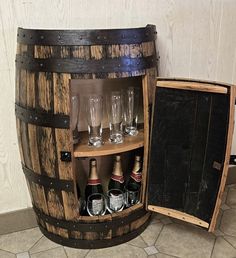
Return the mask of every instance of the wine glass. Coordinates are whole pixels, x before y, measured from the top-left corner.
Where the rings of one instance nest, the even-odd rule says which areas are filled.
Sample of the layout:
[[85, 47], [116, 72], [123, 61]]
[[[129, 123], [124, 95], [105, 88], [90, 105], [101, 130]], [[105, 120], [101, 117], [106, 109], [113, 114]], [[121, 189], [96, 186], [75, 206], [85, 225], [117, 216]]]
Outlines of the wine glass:
[[103, 104], [103, 97], [100, 95], [89, 95], [87, 99], [86, 111], [87, 115], [88, 128], [89, 138], [88, 144], [95, 147], [99, 147], [103, 144], [102, 137], [102, 124]]
[[129, 135], [130, 136], [136, 136], [138, 133], [137, 125], [138, 123], [138, 109], [139, 95], [138, 90], [133, 87], [128, 87], [128, 89], [123, 93], [124, 95], [124, 106], [125, 104], [124, 111], [125, 130], [125, 134]]
[[110, 213], [121, 211], [123, 210], [125, 203], [124, 194], [122, 190], [118, 189], [112, 189], [107, 192], [107, 208]]
[[77, 95], [73, 95], [71, 98], [71, 123], [70, 125], [72, 130], [73, 138], [73, 144], [74, 144], [78, 143], [79, 139], [78, 127], [78, 123], [79, 107], [79, 96]]
[[107, 97], [107, 108], [109, 121], [110, 133], [110, 142], [118, 144], [123, 142], [123, 135], [122, 126], [123, 118], [122, 109], [123, 111], [122, 104], [122, 97], [121, 92], [117, 91], [112, 91]]
[[87, 201], [87, 211], [90, 216], [95, 216], [104, 215], [106, 211], [106, 203], [105, 196], [103, 194], [99, 193], [96, 193], [89, 195]]

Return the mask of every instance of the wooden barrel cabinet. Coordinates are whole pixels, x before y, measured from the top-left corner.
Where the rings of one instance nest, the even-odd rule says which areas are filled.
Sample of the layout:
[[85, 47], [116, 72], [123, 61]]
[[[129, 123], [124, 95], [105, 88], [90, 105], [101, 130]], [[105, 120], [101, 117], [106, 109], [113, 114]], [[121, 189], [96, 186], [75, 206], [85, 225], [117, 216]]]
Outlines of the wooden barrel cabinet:
[[[210, 82], [179, 79], [157, 78], [157, 60], [155, 44], [156, 30], [155, 25], [148, 25], [144, 28], [104, 30], [39, 30], [19, 28], [17, 36], [15, 112], [19, 147], [23, 169], [27, 182], [39, 227], [45, 236], [60, 244], [77, 248], [102, 248], [122, 243], [134, 238], [146, 228], [149, 222], [151, 210], [198, 225], [213, 231], [217, 216], [227, 173], [232, 139], [235, 93], [234, 86]], [[107, 130], [104, 131], [105, 143], [102, 147], [95, 149], [87, 146], [87, 134], [82, 125], [79, 131], [80, 143], [73, 146], [73, 138], [70, 126], [71, 105], [70, 98], [73, 90], [80, 94], [92, 88], [103, 93], [116, 85], [124, 87], [128, 85], [138, 85], [142, 93], [141, 118], [141, 127], [138, 136], [125, 139], [124, 143], [116, 145], [108, 144], [106, 136]], [[90, 157], [97, 157], [101, 162], [103, 170], [107, 170], [105, 165], [111, 156], [117, 153], [123, 154], [126, 168], [136, 152], [141, 150], [143, 154], [143, 177], [140, 203], [119, 212], [102, 216], [81, 216], [78, 209], [77, 181], [83, 188], [87, 177], [82, 168]], [[106, 187], [110, 175], [108, 170], [101, 179]]]
[[36, 30], [19, 28], [17, 36], [16, 75], [16, 120], [19, 146], [23, 170], [26, 177], [35, 212], [40, 229], [50, 239], [61, 244], [79, 248], [96, 248], [109, 246], [130, 240], [142, 232], [146, 228], [151, 214], [145, 210], [143, 202], [118, 213], [98, 217], [80, 216], [78, 209], [78, 203], [76, 187], [76, 180], [80, 173], [76, 166], [76, 158], [111, 155], [117, 153], [131, 151], [144, 146], [144, 133], [142, 132], [132, 141], [126, 141], [120, 145], [114, 146], [106, 144], [99, 149], [95, 150], [88, 147], [86, 141], [86, 132], [81, 132], [81, 143], [77, 146], [73, 146], [72, 133], [70, 129], [70, 110], [71, 80], [110, 80], [136, 78], [145, 76], [150, 88], [155, 86], [156, 70], [157, 59], [155, 46], [156, 32], [155, 26], [149, 25], [143, 28], [131, 29], [99, 30]]

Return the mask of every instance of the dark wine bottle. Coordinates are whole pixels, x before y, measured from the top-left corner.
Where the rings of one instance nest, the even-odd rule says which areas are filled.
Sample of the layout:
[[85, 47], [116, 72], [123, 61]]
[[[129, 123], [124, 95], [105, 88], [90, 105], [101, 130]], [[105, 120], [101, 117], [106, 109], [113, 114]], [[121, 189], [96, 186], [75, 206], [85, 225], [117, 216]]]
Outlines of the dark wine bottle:
[[96, 159], [91, 159], [90, 162], [90, 169], [88, 181], [85, 190], [85, 198], [86, 202], [89, 196], [90, 195], [95, 193], [99, 193], [103, 194], [103, 190], [100, 179], [98, 178], [97, 169], [97, 164]]
[[127, 183], [126, 188], [131, 191], [136, 191], [140, 190], [141, 186], [142, 176], [142, 165], [141, 156], [135, 156], [135, 161], [133, 169], [129, 179]]
[[108, 188], [109, 190], [114, 189], [119, 189], [123, 191], [124, 189], [124, 180], [122, 168], [121, 163], [121, 157], [120, 155], [116, 155], [113, 169], [111, 177], [109, 183]]

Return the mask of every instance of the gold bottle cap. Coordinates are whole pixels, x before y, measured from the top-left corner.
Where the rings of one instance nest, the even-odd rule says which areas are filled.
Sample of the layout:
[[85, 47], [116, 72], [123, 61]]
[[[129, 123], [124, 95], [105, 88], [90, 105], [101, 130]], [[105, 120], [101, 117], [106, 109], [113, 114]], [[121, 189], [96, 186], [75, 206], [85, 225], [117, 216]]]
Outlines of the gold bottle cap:
[[121, 156], [120, 155], [116, 155], [115, 159], [117, 160], [115, 161], [120, 161], [121, 160]]
[[98, 163], [97, 162], [96, 159], [91, 159], [90, 162], [91, 165], [94, 166]]
[[135, 159], [137, 161], [141, 161], [141, 156], [136, 156]]

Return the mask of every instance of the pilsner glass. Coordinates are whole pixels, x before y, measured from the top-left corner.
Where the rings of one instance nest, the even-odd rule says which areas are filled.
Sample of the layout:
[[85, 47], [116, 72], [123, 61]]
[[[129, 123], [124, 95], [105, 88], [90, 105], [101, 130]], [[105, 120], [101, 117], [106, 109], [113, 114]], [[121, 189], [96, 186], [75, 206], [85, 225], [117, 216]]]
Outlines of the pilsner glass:
[[88, 144], [95, 147], [99, 147], [103, 144], [102, 139], [102, 125], [103, 105], [103, 100], [102, 96], [98, 95], [90, 95], [87, 100], [87, 106], [86, 110], [87, 114], [88, 130], [89, 136]]
[[87, 211], [90, 216], [95, 216], [104, 215], [106, 211], [106, 203], [105, 196], [103, 194], [99, 193], [94, 193], [89, 196], [87, 200]]
[[134, 87], [130, 87], [125, 91], [124, 92], [124, 100], [125, 104], [124, 111], [125, 131], [125, 134], [132, 136], [136, 136], [138, 133], [137, 125], [138, 121], [138, 91]]
[[107, 192], [107, 208], [110, 213], [121, 211], [123, 210], [125, 203], [124, 193], [119, 189], [112, 189]]
[[77, 126], [78, 124], [79, 107], [79, 99], [78, 95], [73, 95], [71, 98], [71, 127], [73, 135], [73, 144], [74, 144], [78, 143], [79, 139], [79, 135]]
[[122, 104], [122, 97], [120, 92], [118, 91], [112, 91], [107, 97], [107, 108], [109, 121], [110, 133], [110, 142], [118, 144], [123, 142], [122, 121], [123, 123]]

